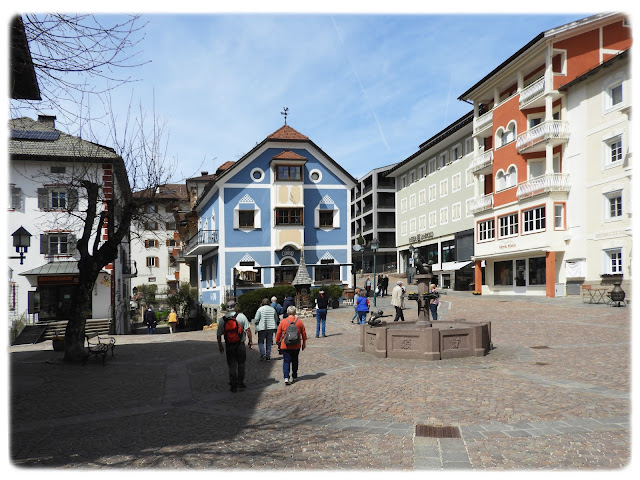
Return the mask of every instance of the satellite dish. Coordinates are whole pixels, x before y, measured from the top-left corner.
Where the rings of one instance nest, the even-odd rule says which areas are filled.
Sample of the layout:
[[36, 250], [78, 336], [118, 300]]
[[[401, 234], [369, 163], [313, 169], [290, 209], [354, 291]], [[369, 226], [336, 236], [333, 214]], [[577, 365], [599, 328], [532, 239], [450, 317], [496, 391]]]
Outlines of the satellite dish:
[[354, 250], [352, 251], [358, 252], [362, 249], [361, 245], [357, 244], [354, 244], [352, 248]]

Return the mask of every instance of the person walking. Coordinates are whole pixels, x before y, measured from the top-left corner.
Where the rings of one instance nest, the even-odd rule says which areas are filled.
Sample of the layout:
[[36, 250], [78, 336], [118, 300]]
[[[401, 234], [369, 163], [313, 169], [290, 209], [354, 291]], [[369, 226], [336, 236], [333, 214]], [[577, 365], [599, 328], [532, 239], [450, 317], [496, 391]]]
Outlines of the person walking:
[[387, 275], [385, 274], [382, 281], [383, 288], [382, 289], [382, 297], [388, 295], [388, 289], [389, 279]]
[[382, 297], [383, 291], [383, 276], [381, 273], [377, 278], [377, 290], [376, 295]]
[[397, 285], [393, 288], [392, 293], [392, 297], [391, 302], [394, 306], [396, 311], [396, 315], [393, 321], [399, 321], [397, 320], [405, 321], [402, 309], [403, 305], [404, 288], [402, 281], [397, 281]]
[[359, 320], [359, 324], [366, 324], [366, 317], [369, 312], [369, 300], [367, 296], [359, 296], [358, 301], [356, 306], [356, 310], [358, 314]]
[[271, 299], [271, 307], [273, 307], [276, 311], [277, 315], [276, 322], [276, 329], [282, 316], [283, 314], [283, 306], [278, 303], [277, 298], [276, 296], [272, 296]]
[[170, 330], [171, 335], [172, 334], [176, 333], [176, 326], [178, 321], [177, 316], [177, 315], [174, 308], [171, 308], [171, 310], [168, 318], [168, 322]]
[[355, 319], [359, 319], [359, 315], [357, 310], [357, 306], [360, 292], [360, 288], [356, 288], [354, 292], [354, 304], [353, 302], [354, 310], [354, 315], [351, 320], [351, 323], [354, 323], [355, 320], [358, 324], [359, 322], [360, 321]]
[[431, 314], [432, 320], [436, 321], [438, 320], [438, 316], [437, 311], [439, 303], [439, 292], [437, 292], [435, 284], [430, 284], [429, 289], [430, 287], [430, 291], [429, 293], [433, 295], [437, 295], [436, 299], [431, 297], [429, 306]]
[[256, 312], [254, 320], [256, 326], [255, 327], [258, 339], [258, 345], [260, 353], [260, 361], [271, 362], [271, 349], [273, 341], [273, 335], [276, 331], [279, 321], [276, 309], [270, 305], [268, 298], [264, 298], [261, 305]]
[[146, 311], [144, 315], [145, 324], [147, 325], [147, 330], [148, 334], [153, 334], [157, 325], [157, 319], [154, 311], [152, 306], [149, 306]]
[[326, 337], [325, 330], [327, 313], [328, 303], [328, 297], [325, 293], [324, 289], [321, 288], [317, 297], [316, 298], [316, 338], [318, 338], [321, 330], [323, 337]]
[[[289, 385], [295, 382], [298, 376], [299, 358], [300, 351], [305, 349], [307, 337], [305, 328], [301, 319], [296, 316], [296, 307], [292, 305], [287, 308], [287, 316], [281, 321], [276, 334], [276, 342], [283, 353], [283, 373], [285, 385]], [[298, 339], [297, 343], [287, 344], [284, 340], [288, 333], [288, 327], [295, 325], [298, 335]]]
[[366, 279], [365, 284], [364, 284], [366, 292], [366, 296], [369, 297], [371, 292], [371, 280], [369, 276]]
[[287, 317], [287, 310], [289, 306], [294, 306], [295, 304], [294, 300], [292, 296], [288, 295], [284, 300], [282, 305], [283, 311], [283, 317]]
[[220, 353], [225, 353], [225, 348], [222, 343], [222, 336], [225, 335], [226, 355], [226, 359], [229, 370], [230, 388], [231, 392], [235, 393], [239, 388], [243, 389], [247, 387], [244, 383], [246, 356], [246, 349], [244, 341], [248, 336], [248, 345], [250, 349], [254, 341], [253, 340], [249, 322], [245, 315], [236, 311], [236, 301], [230, 300], [226, 306], [227, 312], [221, 319], [218, 325], [217, 332], [217, 340]]

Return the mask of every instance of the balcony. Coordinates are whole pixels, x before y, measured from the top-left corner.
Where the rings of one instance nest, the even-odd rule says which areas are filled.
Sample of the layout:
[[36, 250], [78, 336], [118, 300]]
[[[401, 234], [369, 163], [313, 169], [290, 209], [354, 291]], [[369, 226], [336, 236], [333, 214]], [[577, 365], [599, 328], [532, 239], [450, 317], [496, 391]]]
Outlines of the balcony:
[[516, 195], [518, 200], [552, 192], [567, 192], [570, 190], [569, 175], [555, 174], [548, 174], [529, 180], [518, 185]]
[[122, 267], [122, 274], [123, 278], [128, 278], [137, 277], [137, 265], [135, 261], [130, 261], [128, 262], [123, 262]]
[[492, 173], [493, 161], [493, 149], [491, 149], [473, 158], [470, 167], [472, 173], [477, 174], [488, 174]]
[[184, 256], [186, 258], [207, 253], [219, 246], [219, 234], [218, 230], [201, 230], [187, 241]]
[[541, 123], [517, 136], [516, 147], [519, 153], [538, 151], [544, 150], [547, 145], [555, 146], [568, 140], [570, 136], [570, 131], [568, 122], [553, 120]]
[[488, 133], [487, 137], [491, 135], [491, 130], [493, 122], [493, 111], [490, 111], [474, 119], [474, 135], [478, 135], [483, 132]]
[[493, 194], [489, 194], [483, 196], [479, 198], [475, 198], [471, 201], [470, 206], [470, 211], [474, 214], [482, 212], [493, 208]]
[[530, 85], [525, 88], [521, 91], [519, 100], [520, 108], [530, 108], [538, 106], [542, 105], [537, 105], [536, 100], [542, 99], [544, 95], [545, 89], [545, 79], [546, 78], [542, 77]]

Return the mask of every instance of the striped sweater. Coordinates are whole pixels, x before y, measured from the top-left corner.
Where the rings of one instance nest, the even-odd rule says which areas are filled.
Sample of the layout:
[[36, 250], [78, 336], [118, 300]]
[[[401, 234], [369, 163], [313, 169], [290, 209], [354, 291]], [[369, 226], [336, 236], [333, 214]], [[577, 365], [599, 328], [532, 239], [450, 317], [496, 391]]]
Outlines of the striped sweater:
[[256, 325], [255, 331], [270, 330], [274, 330], [278, 327], [277, 323], [276, 312], [274, 308], [269, 305], [262, 305], [257, 311], [255, 315], [254, 321]]

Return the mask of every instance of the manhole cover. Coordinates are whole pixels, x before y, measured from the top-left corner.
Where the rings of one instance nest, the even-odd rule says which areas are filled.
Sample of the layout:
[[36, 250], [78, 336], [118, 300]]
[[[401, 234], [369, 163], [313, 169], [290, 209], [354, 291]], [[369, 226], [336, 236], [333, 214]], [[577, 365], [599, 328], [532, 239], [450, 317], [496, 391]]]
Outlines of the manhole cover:
[[461, 438], [460, 432], [458, 427], [446, 426], [416, 425], [416, 436], [422, 437], [441, 438]]
[[551, 347], [545, 346], [533, 346], [528, 348], [535, 349], [548, 349]]

